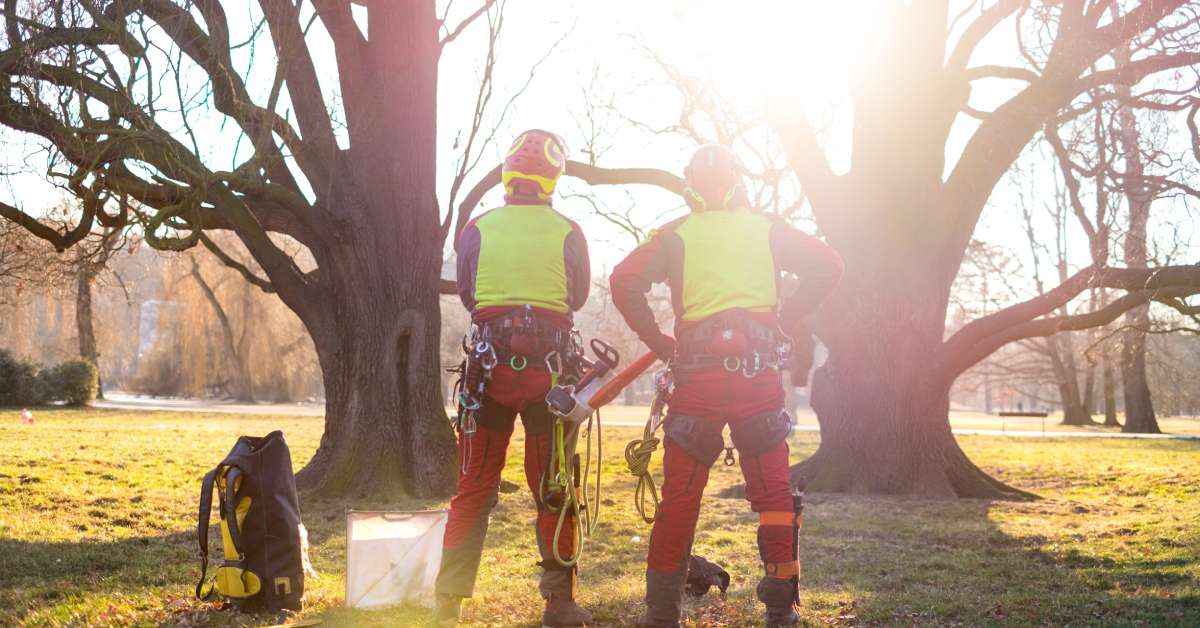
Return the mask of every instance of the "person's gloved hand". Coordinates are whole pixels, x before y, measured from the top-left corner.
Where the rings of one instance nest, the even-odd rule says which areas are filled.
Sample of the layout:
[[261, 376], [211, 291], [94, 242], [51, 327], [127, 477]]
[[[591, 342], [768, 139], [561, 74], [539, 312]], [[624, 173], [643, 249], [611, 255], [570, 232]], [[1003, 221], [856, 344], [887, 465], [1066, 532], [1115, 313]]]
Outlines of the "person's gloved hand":
[[674, 355], [676, 344], [676, 340], [672, 337], [668, 335], [659, 333], [661, 334], [656, 338], [646, 341], [647, 346], [657, 355], [659, 359], [665, 362], [669, 362]]

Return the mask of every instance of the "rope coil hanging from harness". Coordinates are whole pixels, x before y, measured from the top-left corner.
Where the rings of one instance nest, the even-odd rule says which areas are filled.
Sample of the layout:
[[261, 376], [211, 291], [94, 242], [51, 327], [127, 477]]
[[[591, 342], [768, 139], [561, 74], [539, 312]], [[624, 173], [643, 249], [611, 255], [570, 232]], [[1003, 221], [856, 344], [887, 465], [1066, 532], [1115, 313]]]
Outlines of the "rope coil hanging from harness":
[[[660, 498], [652, 475], [649, 470], [653, 455], [661, 442], [655, 435], [663, 420], [666, 406], [669, 400], [672, 384], [670, 365], [666, 369], [655, 374], [655, 395], [651, 408], [650, 416], [645, 426], [642, 438], [631, 440], [625, 448], [625, 459], [630, 474], [637, 478], [634, 496], [635, 508], [645, 523], [653, 523], [657, 514]], [[647, 515], [648, 505], [652, 507]]]

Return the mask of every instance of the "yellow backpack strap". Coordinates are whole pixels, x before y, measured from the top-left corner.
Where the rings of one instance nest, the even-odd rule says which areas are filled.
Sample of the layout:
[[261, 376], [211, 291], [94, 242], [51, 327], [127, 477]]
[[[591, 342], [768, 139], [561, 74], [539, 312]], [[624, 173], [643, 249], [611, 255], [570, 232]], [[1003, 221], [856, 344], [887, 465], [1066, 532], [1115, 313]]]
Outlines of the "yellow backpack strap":
[[228, 464], [228, 470], [225, 475], [225, 486], [222, 512], [225, 513], [224, 519], [229, 532], [230, 538], [233, 542], [234, 549], [240, 560], [243, 560], [244, 552], [244, 545], [236, 514], [238, 502], [239, 487], [244, 482], [238, 482], [244, 474], [240, 468]]
[[204, 584], [207, 576], [208, 560], [208, 536], [212, 504], [212, 497], [216, 475], [221, 467], [217, 467], [206, 474], [203, 479], [199, 505], [198, 532], [199, 553], [201, 562], [201, 573], [195, 589], [196, 597], [203, 600], [211, 597], [214, 587], [210, 585], [206, 593], [204, 589]]

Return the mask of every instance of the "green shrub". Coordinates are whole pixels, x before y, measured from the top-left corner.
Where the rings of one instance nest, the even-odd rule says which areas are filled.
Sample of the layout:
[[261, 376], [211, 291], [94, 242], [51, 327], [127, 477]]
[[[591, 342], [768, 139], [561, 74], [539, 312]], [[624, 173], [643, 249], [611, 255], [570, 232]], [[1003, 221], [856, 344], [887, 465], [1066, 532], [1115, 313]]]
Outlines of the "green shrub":
[[38, 375], [38, 366], [33, 362], [19, 359], [7, 350], [0, 350], [0, 405], [17, 406], [39, 405], [46, 401], [48, 392], [46, 384]]
[[98, 370], [92, 363], [82, 360], [74, 360], [62, 363], [52, 368], [43, 370], [38, 376], [46, 385], [49, 400], [61, 401], [69, 405], [83, 405], [95, 399], [98, 391]]

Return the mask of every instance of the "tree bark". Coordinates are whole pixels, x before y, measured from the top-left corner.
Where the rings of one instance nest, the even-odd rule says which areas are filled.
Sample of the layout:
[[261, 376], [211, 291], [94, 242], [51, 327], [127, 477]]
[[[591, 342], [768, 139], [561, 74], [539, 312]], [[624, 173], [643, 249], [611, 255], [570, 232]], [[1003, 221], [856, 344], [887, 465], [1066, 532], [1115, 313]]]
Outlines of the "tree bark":
[[[335, 496], [391, 496], [403, 493], [424, 497], [441, 496], [453, 489], [455, 453], [451, 430], [440, 393], [440, 312], [438, 308], [436, 274], [430, 264], [397, 265], [392, 273], [383, 268], [338, 282], [328, 322], [311, 329], [323, 375], [326, 398], [325, 429], [315, 456], [296, 477], [300, 487]], [[392, 245], [390, 257], [409, 257], [417, 248]], [[364, 259], [389, 257], [382, 255], [364, 255]]]
[[1096, 367], [1090, 363], [1085, 372], [1085, 381], [1082, 396], [1085, 411], [1089, 417], [1095, 413], [1095, 396], [1096, 374]]
[[[1139, 327], [1125, 330], [1122, 349], [1122, 380], [1125, 414], [1125, 421], [1121, 432], [1130, 433], [1161, 433], [1157, 420], [1146, 375], [1145, 352], [1145, 332]], [[1143, 306], [1141, 315], [1134, 314], [1135, 321], [1148, 319]]]
[[1073, 353], [1074, 348], [1067, 335], [1047, 337], [1047, 347], [1060, 395], [1060, 401], [1063, 413], [1062, 425], [1091, 425], [1095, 423], [1086, 408], [1080, 391]]
[[1116, 375], [1110, 358], [1105, 357], [1104, 361], [1103, 380], [1103, 389], [1105, 418], [1104, 425], [1111, 426], [1122, 427], [1117, 418], [1116, 389]]
[[97, 368], [97, 399], [103, 399], [102, 381], [99, 371], [98, 352], [94, 326], [94, 317], [92, 303], [92, 285], [95, 278], [95, 273], [88, 261], [82, 260], [77, 271], [75, 313], [79, 347], [79, 351], [81, 358], [90, 362]]
[[[1141, 155], [1138, 122], [1132, 110], [1126, 107], [1121, 109], [1118, 115], [1120, 129], [1118, 135], [1126, 165], [1124, 188], [1129, 210], [1129, 228], [1124, 240], [1124, 256], [1126, 265], [1131, 268], [1146, 268], [1148, 260], [1147, 245], [1148, 218], [1154, 193], [1145, 177], [1145, 165]], [[1131, 309], [1125, 316], [1126, 329], [1123, 334], [1121, 367], [1126, 419], [1121, 431], [1128, 433], [1160, 433], [1147, 380], [1145, 355], [1146, 331], [1149, 322], [1148, 305]], [[1128, 63], [1130, 55], [1124, 48], [1121, 54], [1116, 55], [1118, 60]], [[1130, 90], [1129, 86], [1122, 86], [1117, 89], [1127, 97]]]
[[972, 463], [957, 445], [949, 423], [949, 383], [936, 379], [931, 368], [920, 368], [941, 344], [944, 327], [947, 285], [932, 281], [876, 283], [873, 290], [855, 290], [862, 280], [850, 262], [841, 287], [826, 305], [818, 325], [831, 354], [814, 375], [811, 401], [821, 427], [821, 444], [813, 456], [792, 468], [793, 481], [815, 491], [913, 495], [935, 498], [974, 497], [992, 498], [1019, 497], [1026, 495], [991, 478]]
[[437, 61], [439, 48], [435, 3], [372, 3], [362, 67], [357, 75], [343, 75], [351, 148], [339, 154], [326, 197], [338, 208], [338, 220], [328, 226], [326, 246], [315, 252], [320, 270], [321, 299], [296, 300], [279, 293], [302, 318], [314, 341], [325, 382], [326, 427], [316, 454], [297, 476], [299, 486], [322, 494], [392, 496], [401, 491], [420, 497], [444, 496], [454, 489], [456, 456], [453, 436], [440, 393], [440, 328], [439, 291], [443, 237], [436, 194]]

